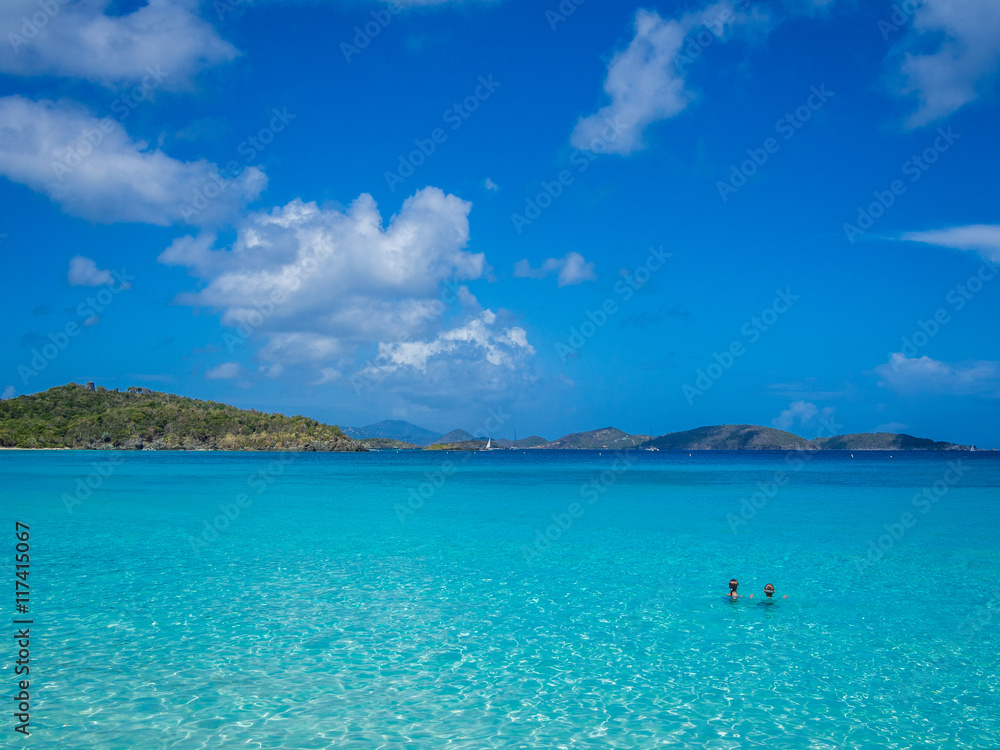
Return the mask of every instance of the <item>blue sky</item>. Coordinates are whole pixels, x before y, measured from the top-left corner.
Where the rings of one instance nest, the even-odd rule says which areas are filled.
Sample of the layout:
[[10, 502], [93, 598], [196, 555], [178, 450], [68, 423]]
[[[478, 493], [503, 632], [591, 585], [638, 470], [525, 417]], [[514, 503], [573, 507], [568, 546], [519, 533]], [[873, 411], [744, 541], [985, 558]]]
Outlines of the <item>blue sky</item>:
[[882, 429], [1000, 448], [1000, 297], [996, 75], [1000, 58], [1000, 7], [992, 0], [873, 2], [789, 0], [651, 4], [494, 1], [384, 3], [373, 0], [139, 1], [11, 0], [0, 11], [0, 243], [7, 310], [0, 385], [4, 398], [89, 379], [111, 388], [135, 385], [352, 425], [398, 417], [435, 429], [478, 429], [501, 413], [499, 436], [548, 436], [613, 424], [630, 432], [661, 433], [721, 422], [773, 425], [807, 435]]

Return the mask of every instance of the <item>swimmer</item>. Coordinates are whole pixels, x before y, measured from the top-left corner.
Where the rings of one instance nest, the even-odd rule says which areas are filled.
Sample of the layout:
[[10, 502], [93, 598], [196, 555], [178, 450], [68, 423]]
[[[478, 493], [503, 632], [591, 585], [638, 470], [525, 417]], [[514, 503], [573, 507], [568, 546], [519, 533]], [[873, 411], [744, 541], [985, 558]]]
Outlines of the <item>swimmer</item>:
[[738, 587], [738, 582], [735, 578], [730, 580], [729, 585], [730, 591], [728, 595], [731, 599], [735, 599], [740, 598], [741, 595], [738, 595], [737, 591]]
[[[769, 583], [765, 585], [764, 590], [767, 599], [772, 599], [775, 592], [774, 585]], [[787, 598], [787, 595], [783, 595], [782, 599], [783, 598]], [[753, 598], [754, 595], [751, 594], [749, 598]]]

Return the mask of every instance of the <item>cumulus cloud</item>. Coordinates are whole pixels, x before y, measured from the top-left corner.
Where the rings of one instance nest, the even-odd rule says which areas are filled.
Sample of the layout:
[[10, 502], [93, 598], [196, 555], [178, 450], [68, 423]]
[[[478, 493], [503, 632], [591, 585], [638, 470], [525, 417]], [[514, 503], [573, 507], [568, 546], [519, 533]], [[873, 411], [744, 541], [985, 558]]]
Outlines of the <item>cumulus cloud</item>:
[[777, 417], [772, 422], [772, 426], [782, 430], [789, 431], [796, 427], [807, 430], [814, 427], [819, 423], [820, 419], [829, 420], [833, 415], [834, 411], [832, 407], [826, 407], [821, 411], [814, 403], [801, 400], [794, 402]]
[[1, 395], [0, 393], [0, 400], [7, 400], [11, 399], [15, 397], [17, 393], [15, 387], [11, 385], [7, 385], [3, 390]]
[[497, 316], [491, 310], [484, 310], [482, 314], [462, 326], [440, 333], [434, 340], [379, 344], [379, 363], [375, 370], [379, 372], [390, 372], [407, 367], [426, 373], [429, 360], [441, 354], [453, 354], [464, 348], [475, 352], [473, 359], [478, 359], [480, 352], [487, 363], [494, 366], [513, 367], [518, 351], [533, 354], [534, 350], [527, 341], [526, 331], [519, 327], [496, 329]]
[[490, 178], [486, 178], [484, 185], [485, 189], [492, 192], [499, 192], [499, 186]]
[[[604, 89], [611, 102], [596, 113], [579, 119], [571, 136], [571, 144], [578, 149], [625, 154], [644, 148], [643, 133], [652, 123], [674, 117], [686, 108], [695, 96], [686, 87], [684, 65], [714, 41], [723, 40], [734, 26], [766, 23], [766, 18], [756, 12], [748, 13], [738, 9], [728, 0], [723, 0], [699, 12], [687, 14], [677, 19], [664, 19], [656, 12], [643, 9], [637, 11], [634, 22], [634, 35], [627, 48], [617, 53], [609, 63]], [[691, 42], [690, 50], [684, 44], [693, 32], [699, 32]]]
[[501, 325], [491, 311], [482, 311], [476, 299], [460, 281], [482, 278], [488, 269], [484, 254], [468, 252], [470, 203], [430, 186], [409, 197], [385, 227], [374, 199], [365, 193], [345, 208], [295, 201], [271, 211], [250, 214], [240, 226], [232, 248], [215, 251], [209, 238], [191, 237], [175, 243], [160, 256], [161, 263], [185, 265], [206, 282], [202, 291], [182, 296], [179, 302], [221, 310], [223, 323], [262, 338], [259, 355], [265, 362], [312, 367], [319, 385], [356, 371], [358, 358], [371, 351], [366, 367], [380, 378], [393, 373], [434, 371], [466, 356], [495, 368], [509, 364], [508, 350], [530, 351], [523, 330]]
[[184, 88], [198, 70], [232, 60], [239, 54], [235, 47], [221, 38], [211, 24], [197, 14], [197, 0], [153, 0], [127, 14], [107, 13], [111, 0], [89, 0], [85, 2], [68, 2], [64, 0], [5, 0], [0, 6], [0, 27], [6, 32], [0, 51], [0, 72], [18, 75], [51, 75], [80, 78], [98, 82], [138, 82], [159, 65], [167, 75], [163, 85], [167, 88]]
[[978, 98], [994, 80], [1000, 61], [1000, 4], [993, 0], [924, 0], [914, 12], [909, 33], [893, 56], [900, 60], [897, 93], [915, 97], [918, 102], [917, 110], [907, 119], [907, 126], [913, 128], [939, 120]]
[[[120, 123], [111, 118], [97, 119], [79, 105], [66, 101], [32, 100], [19, 96], [0, 97], [0, 175], [48, 196], [70, 214], [102, 223], [139, 222], [162, 225], [179, 223], [200, 224], [221, 221], [258, 196], [266, 185], [266, 177], [258, 168], [248, 167], [237, 179], [223, 180], [215, 164], [202, 160], [183, 163], [141, 141], [133, 140]], [[213, 200], [198, 199], [199, 194], [216, 196]]]
[[68, 281], [71, 286], [79, 286], [96, 287], [113, 283], [113, 277], [110, 271], [99, 269], [94, 260], [83, 256], [75, 256], [70, 261], [68, 276]]
[[596, 280], [595, 266], [593, 262], [587, 262], [583, 256], [575, 251], [570, 251], [562, 258], [549, 258], [538, 268], [532, 268], [527, 258], [517, 262], [514, 267], [514, 276], [520, 278], [542, 279], [556, 272], [558, 286], [578, 285], [586, 281]]
[[206, 379], [213, 380], [234, 379], [240, 376], [241, 372], [241, 365], [237, 362], [228, 362], [219, 365], [207, 371], [205, 375]]
[[937, 230], [903, 233], [901, 240], [910, 241], [975, 252], [985, 259], [1000, 263], [1000, 225], [967, 225]]
[[924, 395], [929, 394], [959, 396], [978, 396], [988, 398], [1000, 398], [1000, 363], [992, 361], [974, 361], [952, 364], [932, 359], [927, 356], [912, 359], [901, 353], [892, 353], [888, 362], [877, 366], [874, 371], [880, 378], [879, 385], [904, 395]]
[[379, 389], [399, 395], [406, 401], [420, 401], [454, 406], [455, 402], [470, 398], [487, 398], [509, 392], [512, 384], [525, 385], [533, 380], [528, 371], [530, 359], [535, 353], [523, 328], [505, 324], [497, 314], [490, 310], [483, 310], [463, 324], [440, 332], [432, 338], [411, 341], [379, 344], [378, 356], [353, 375], [349, 381], [357, 386], [377, 385]]

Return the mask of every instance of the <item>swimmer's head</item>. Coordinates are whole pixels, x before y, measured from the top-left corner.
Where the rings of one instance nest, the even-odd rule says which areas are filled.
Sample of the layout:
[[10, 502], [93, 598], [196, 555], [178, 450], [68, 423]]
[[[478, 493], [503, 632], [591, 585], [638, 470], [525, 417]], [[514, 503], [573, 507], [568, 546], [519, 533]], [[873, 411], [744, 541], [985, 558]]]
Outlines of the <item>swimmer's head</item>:
[[738, 586], [738, 582], [735, 578], [730, 580], [729, 585], [730, 589], [734, 592], [737, 590]]
[[773, 585], [769, 583], [765, 585], [764, 590], [767, 597], [770, 598], [773, 596], [775, 590]]

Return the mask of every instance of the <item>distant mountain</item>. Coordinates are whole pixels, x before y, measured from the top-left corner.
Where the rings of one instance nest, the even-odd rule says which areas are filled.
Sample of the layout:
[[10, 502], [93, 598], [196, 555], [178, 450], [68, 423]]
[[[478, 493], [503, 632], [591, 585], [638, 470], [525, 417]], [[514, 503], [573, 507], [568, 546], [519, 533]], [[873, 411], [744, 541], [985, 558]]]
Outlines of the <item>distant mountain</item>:
[[667, 434], [647, 441], [642, 447], [655, 447], [665, 450], [898, 450], [968, 450], [968, 446], [964, 446], [901, 434], [881, 433], [863, 433], [808, 440], [788, 432], [772, 428], [753, 425], [720, 425]]
[[883, 433], [857, 433], [827, 438], [817, 438], [809, 442], [811, 446], [823, 450], [930, 450], [934, 451], [947, 450], [969, 450], [969, 446], [955, 444], [948, 442], [939, 442], [924, 438], [919, 438], [905, 434]]
[[549, 441], [539, 436], [530, 436], [530, 437], [517, 440], [498, 439], [493, 442], [500, 447], [509, 448], [537, 448], [547, 446]]
[[631, 435], [614, 427], [608, 427], [586, 432], [572, 433], [542, 446], [547, 449], [579, 449], [583, 450], [600, 449], [625, 449], [637, 447], [650, 439], [648, 435]]
[[433, 440], [431, 444], [436, 445], [460, 443], [466, 442], [475, 441], [476, 437], [464, 430], [457, 429]]
[[719, 426], [702, 427], [687, 431], [672, 433], [645, 441], [642, 447], [654, 447], [664, 450], [771, 450], [808, 449], [812, 447], [809, 441], [794, 434], [773, 428], [750, 425], [723, 425]]
[[344, 433], [357, 440], [375, 438], [382, 438], [409, 443], [420, 446], [428, 445], [440, 436], [440, 434], [405, 421], [397, 420], [384, 420], [377, 423], [360, 428], [343, 428]]

